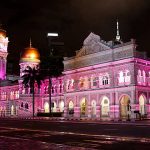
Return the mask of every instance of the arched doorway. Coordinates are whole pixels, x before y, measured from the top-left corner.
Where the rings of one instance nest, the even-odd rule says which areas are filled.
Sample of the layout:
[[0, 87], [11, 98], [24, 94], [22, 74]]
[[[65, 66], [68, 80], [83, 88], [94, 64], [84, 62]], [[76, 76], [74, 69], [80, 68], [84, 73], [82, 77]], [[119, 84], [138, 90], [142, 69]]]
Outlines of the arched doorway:
[[96, 101], [94, 99], [91, 104], [91, 116], [94, 117], [96, 116]]
[[60, 112], [64, 112], [64, 101], [61, 101], [59, 104], [59, 106]]
[[130, 97], [127, 95], [123, 95], [120, 100], [120, 115], [121, 119], [127, 119], [128, 118], [129, 119], [130, 115], [129, 117], [131, 109], [130, 102]]
[[0, 106], [0, 116], [3, 116], [3, 108], [4, 107]]
[[81, 101], [80, 106], [81, 110], [80, 108], [81, 112], [80, 113], [81, 115], [82, 116], [86, 116], [87, 112], [87, 102], [85, 98], [84, 97]]
[[49, 103], [47, 102], [45, 102], [44, 107], [44, 111], [45, 113], [49, 113]]
[[146, 110], [145, 103], [146, 99], [144, 95], [140, 95], [139, 100], [139, 111], [142, 117], [143, 116], [146, 114]]
[[110, 117], [109, 116], [110, 109], [109, 105], [109, 101], [108, 97], [104, 96], [103, 97], [101, 103], [101, 117], [104, 118]]
[[11, 108], [11, 115], [13, 116], [15, 114], [14, 110], [15, 112], [14, 107], [14, 105], [12, 105]]
[[73, 115], [74, 113], [74, 104], [71, 100], [69, 103], [68, 110], [69, 115]]
[[52, 103], [52, 112], [57, 112], [57, 106], [55, 101], [53, 102]]

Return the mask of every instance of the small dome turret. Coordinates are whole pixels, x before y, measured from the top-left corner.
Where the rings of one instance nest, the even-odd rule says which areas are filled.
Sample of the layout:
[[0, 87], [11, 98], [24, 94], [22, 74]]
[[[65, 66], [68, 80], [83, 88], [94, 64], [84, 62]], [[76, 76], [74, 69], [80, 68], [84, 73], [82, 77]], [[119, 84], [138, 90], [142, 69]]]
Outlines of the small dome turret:
[[21, 55], [21, 62], [35, 62], [39, 63], [40, 61], [40, 53], [37, 51], [39, 50], [33, 47], [32, 46], [30, 41], [30, 46], [26, 48], [25, 49]]
[[6, 35], [6, 31], [3, 29], [2, 28], [0, 24], [0, 37], [4, 37], [5, 39]]

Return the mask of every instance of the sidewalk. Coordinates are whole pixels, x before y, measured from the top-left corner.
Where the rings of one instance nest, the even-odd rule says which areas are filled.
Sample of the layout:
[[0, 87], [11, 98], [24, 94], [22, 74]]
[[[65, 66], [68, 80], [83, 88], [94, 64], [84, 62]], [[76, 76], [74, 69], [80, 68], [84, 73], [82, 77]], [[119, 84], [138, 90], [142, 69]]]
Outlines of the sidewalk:
[[48, 121], [65, 122], [80, 123], [91, 123], [106, 124], [120, 124], [118, 125], [122, 124], [135, 125], [150, 125], [150, 121], [149, 119], [141, 120], [135, 120], [125, 121], [115, 120], [107, 121], [103, 121], [99, 119], [83, 118], [72, 118], [56, 117], [33, 117], [35, 118], [31, 117], [5, 117], [1, 118], [0, 116], [0, 121], [1, 119], [4, 120], [32, 120], [39, 121], [37, 120], [44, 121]]

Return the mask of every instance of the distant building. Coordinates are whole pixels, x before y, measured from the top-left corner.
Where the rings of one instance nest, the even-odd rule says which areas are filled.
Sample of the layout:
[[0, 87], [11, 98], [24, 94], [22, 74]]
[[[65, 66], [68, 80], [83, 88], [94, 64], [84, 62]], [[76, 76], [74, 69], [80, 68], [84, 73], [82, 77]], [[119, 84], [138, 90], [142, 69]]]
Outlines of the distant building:
[[[117, 22], [117, 33], [116, 40], [107, 42], [102, 40], [101, 37], [91, 32], [88, 37], [84, 40], [82, 48], [78, 51], [76, 51], [76, 56], [69, 58], [65, 58], [64, 63], [65, 68], [64, 75], [56, 79], [52, 78], [52, 112], [63, 112], [63, 117], [88, 118], [96, 118], [102, 120], [125, 119], [133, 119], [140, 116], [147, 118], [150, 118], [150, 62], [143, 53], [137, 51], [135, 40], [125, 43], [122, 42], [119, 33], [119, 28]], [[5, 31], [0, 30], [0, 42], [1, 46], [0, 51], [0, 79], [1, 77], [0, 86], [0, 116], [32, 116], [32, 96], [29, 88], [25, 88], [21, 79], [14, 80], [6, 78], [6, 71], [7, 49], [8, 39], [5, 35]], [[38, 112], [49, 112], [48, 84], [48, 80], [45, 80], [42, 84], [39, 92], [37, 85], [35, 85], [35, 115]], [[28, 66], [34, 67], [40, 63], [40, 56], [37, 49], [33, 48], [30, 44], [30, 47], [26, 48], [21, 57], [20, 64], [20, 76], [23, 76], [23, 70]]]

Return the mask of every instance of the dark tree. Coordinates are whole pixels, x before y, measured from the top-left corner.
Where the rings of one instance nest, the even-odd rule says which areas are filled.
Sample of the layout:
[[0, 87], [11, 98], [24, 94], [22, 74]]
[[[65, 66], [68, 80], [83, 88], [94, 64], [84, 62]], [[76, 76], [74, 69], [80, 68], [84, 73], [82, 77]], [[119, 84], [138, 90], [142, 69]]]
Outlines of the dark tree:
[[36, 82], [38, 86], [38, 89], [40, 89], [41, 81], [42, 83], [42, 78], [40, 72], [40, 70], [38, 66], [37, 67], [33, 67], [33, 68], [29, 66], [28, 65], [24, 71], [23, 70], [24, 74], [22, 77], [23, 79], [23, 83], [25, 87], [26, 89], [26, 87], [30, 87], [30, 93], [32, 93], [32, 97], [33, 103], [32, 105], [33, 109], [33, 116], [34, 118], [34, 113], [35, 107], [34, 109], [35, 101], [35, 96], [34, 87]]
[[64, 57], [49, 55], [51, 56], [43, 57], [43, 58], [41, 62], [41, 66], [42, 74], [46, 77], [44, 78], [48, 78], [49, 80], [49, 86], [48, 90], [49, 96], [49, 106], [50, 116], [51, 114], [51, 95], [52, 83], [52, 79], [53, 77], [57, 77], [61, 76], [64, 69], [63, 58]]

